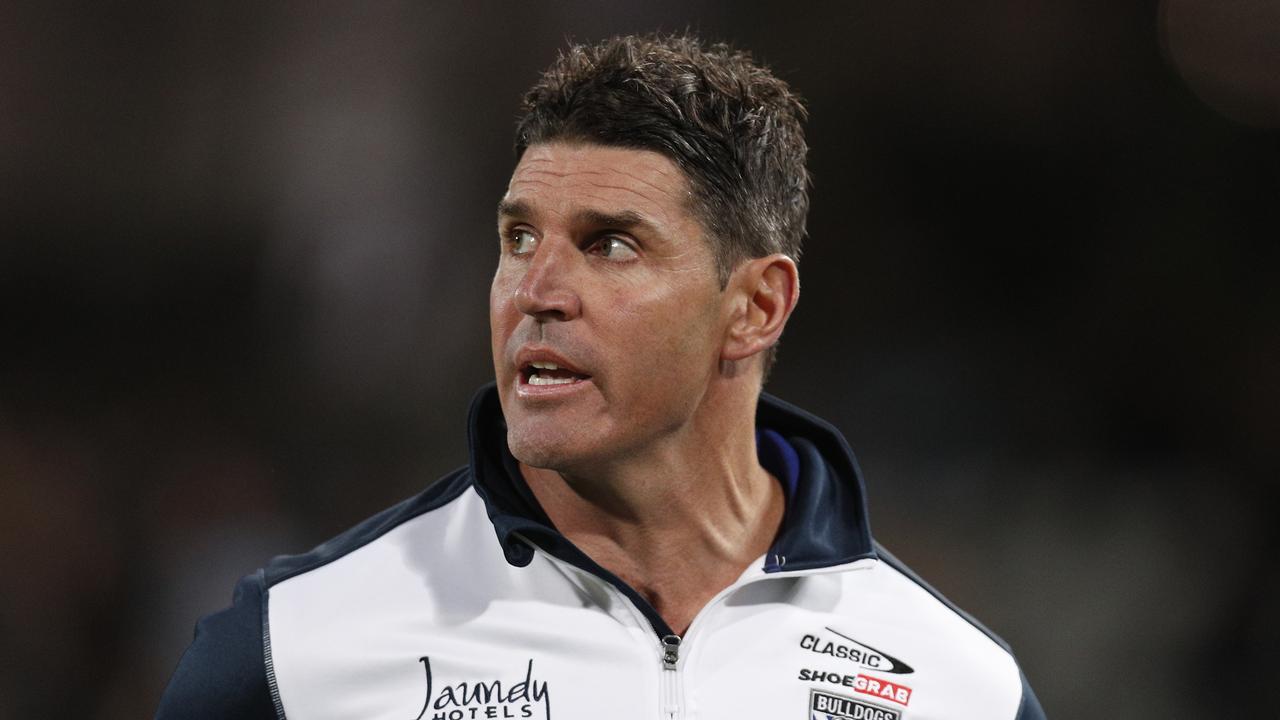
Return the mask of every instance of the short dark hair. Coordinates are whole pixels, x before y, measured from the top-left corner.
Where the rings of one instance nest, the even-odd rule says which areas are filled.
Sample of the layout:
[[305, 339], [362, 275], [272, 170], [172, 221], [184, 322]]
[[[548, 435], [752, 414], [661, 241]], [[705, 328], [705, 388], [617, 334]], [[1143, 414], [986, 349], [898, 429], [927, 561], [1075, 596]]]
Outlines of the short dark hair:
[[[705, 47], [692, 34], [613, 37], [591, 46], [576, 43], [563, 52], [524, 96], [515, 141], [517, 160], [530, 145], [555, 141], [581, 142], [660, 152], [682, 169], [691, 185], [694, 212], [710, 237], [722, 289], [739, 261], [780, 252], [799, 260], [808, 210], [807, 146], [801, 125], [807, 114], [801, 99], [787, 85], [745, 53], [721, 43]], [[774, 358], [771, 350], [765, 361], [766, 374]]]
[[740, 260], [780, 252], [799, 259], [808, 208], [807, 148], [801, 123], [807, 114], [801, 101], [788, 85], [754, 62], [748, 54], [718, 43], [704, 49], [697, 38], [687, 34], [614, 37], [592, 46], [574, 45], [564, 51], [525, 95], [516, 135], [517, 158], [532, 144], [562, 140], [655, 151], [667, 156], [687, 174], [694, 197], [694, 210], [712, 238], [721, 284]]

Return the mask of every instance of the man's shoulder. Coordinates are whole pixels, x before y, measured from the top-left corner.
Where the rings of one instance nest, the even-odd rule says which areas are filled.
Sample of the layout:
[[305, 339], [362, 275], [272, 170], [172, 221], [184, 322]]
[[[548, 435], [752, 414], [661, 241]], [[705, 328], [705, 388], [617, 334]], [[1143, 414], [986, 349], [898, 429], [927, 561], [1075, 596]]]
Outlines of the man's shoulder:
[[957, 698], [1003, 698], [1016, 708], [1012, 716], [1022, 720], [1036, 720], [1045, 716], [1009, 644], [972, 615], [959, 607], [878, 542], [874, 545], [878, 559], [871, 594], [876, 616], [896, 642], [894, 648], [912, 663], [919, 675], [937, 675], [940, 686], [951, 686]]
[[473, 478], [468, 468], [464, 467], [452, 472], [435, 482], [418, 494], [402, 501], [372, 516], [305, 553], [274, 557], [263, 570], [263, 583], [268, 588], [294, 577], [328, 565], [375, 542], [389, 533], [426, 514], [446, 508], [472, 486]]
[[231, 606], [198, 620], [194, 638], [172, 677], [160, 705], [156, 718], [238, 717], [251, 718], [272, 718], [282, 716], [271, 654], [271, 632], [268, 597], [273, 586], [320, 569], [371, 546], [417, 519], [427, 518], [453, 505], [472, 486], [472, 474], [464, 467], [445, 476], [421, 492], [369, 518], [306, 553], [275, 558], [262, 569], [243, 578], [236, 586]]
[[884, 568], [900, 579], [901, 584], [926, 599], [923, 604], [937, 612], [929, 613], [938, 622], [947, 624], [963, 630], [974, 630], [1007, 654], [1012, 654], [1011, 646], [972, 615], [958, 606], [877, 541], [875, 545], [876, 553]]

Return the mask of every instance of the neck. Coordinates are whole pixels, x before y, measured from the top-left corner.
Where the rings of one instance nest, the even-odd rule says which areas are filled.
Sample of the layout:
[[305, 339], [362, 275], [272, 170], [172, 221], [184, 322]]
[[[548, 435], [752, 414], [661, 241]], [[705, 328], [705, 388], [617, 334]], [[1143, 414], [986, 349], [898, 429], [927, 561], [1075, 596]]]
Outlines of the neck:
[[785, 503], [780, 484], [758, 464], [754, 424], [757, 390], [745, 397], [716, 399], [709, 396], [689, 424], [641, 453], [603, 467], [567, 473], [521, 465], [521, 469], [533, 493], [559, 531], [603, 567], [617, 575], [648, 600], [675, 632], [683, 634], [694, 616], [714, 595], [737, 579], [748, 566], [768, 550], [780, 524]]

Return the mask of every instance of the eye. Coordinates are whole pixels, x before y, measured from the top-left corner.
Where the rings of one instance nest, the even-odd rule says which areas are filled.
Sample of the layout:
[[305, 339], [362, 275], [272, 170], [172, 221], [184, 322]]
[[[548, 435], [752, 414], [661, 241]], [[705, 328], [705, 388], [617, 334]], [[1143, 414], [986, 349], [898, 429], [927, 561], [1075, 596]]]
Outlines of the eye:
[[625, 261], [637, 258], [638, 254], [632, 245], [623, 238], [616, 235], [606, 235], [599, 238], [588, 248], [588, 252], [605, 258], [612, 261]]
[[506, 241], [512, 255], [522, 255], [530, 253], [536, 249], [537, 243], [537, 238], [531, 231], [522, 228], [518, 228], [509, 232]]

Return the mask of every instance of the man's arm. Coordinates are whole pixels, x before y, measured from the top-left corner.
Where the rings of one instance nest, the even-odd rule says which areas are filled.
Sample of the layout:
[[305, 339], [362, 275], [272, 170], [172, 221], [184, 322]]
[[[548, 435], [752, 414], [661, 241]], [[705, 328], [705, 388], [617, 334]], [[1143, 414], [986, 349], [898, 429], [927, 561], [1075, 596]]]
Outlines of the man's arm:
[[1020, 673], [1022, 681], [1022, 700], [1015, 720], [1046, 720], [1045, 714], [1033, 690], [1027, 680], [1025, 674]]
[[250, 720], [277, 720], [277, 713], [268, 682], [265, 655], [265, 635], [263, 621], [264, 595], [261, 572], [242, 578], [235, 588], [232, 607], [202, 618], [196, 625], [194, 639], [184, 654], [162, 697], [155, 720], [168, 720], [208, 718], [246, 718]]

